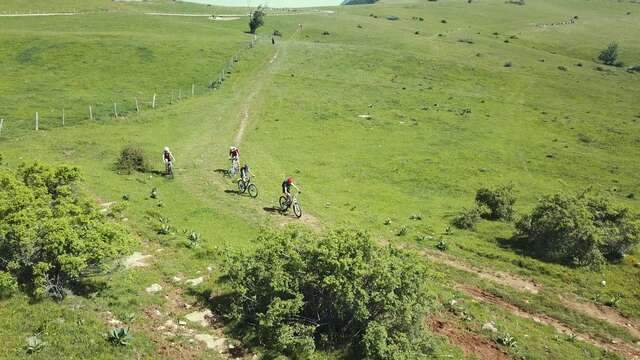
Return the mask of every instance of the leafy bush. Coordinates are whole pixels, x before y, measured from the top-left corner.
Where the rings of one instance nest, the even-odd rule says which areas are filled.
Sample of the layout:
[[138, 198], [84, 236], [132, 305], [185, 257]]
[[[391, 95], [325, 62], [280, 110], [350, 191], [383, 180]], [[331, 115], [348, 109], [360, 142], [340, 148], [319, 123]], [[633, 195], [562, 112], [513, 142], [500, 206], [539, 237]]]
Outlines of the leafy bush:
[[190, 248], [195, 248], [199, 246], [201, 242], [201, 235], [193, 230], [188, 233], [187, 238], [187, 246]]
[[506, 185], [504, 186], [500, 186], [494, 189], [482, 188], [477, 191], [475, 199], [477, 204], [479, 207], [488, 209], [488, 213], [482, 215], [491, 220], [503, 220], [508, 221], [512, 220], [514, 213], [513, 207], [516, 201], [513, 191], [513, 185]]
[[78, 282], [91, 273], [103, 270], [107, 260], [122, 254], [127, 247], [129, 238], [123, 227], [110, 221], [91, 204], [83, 200], [73, 188], [80, 177], [79, 169], [70, 167], [51, 167], [35, 163], [30, 166], [22, 166], [15, 172], [4, 169], [0, 170], [0, 253], [2, 257], [0, 264], [0, 271], [8, 273], [19, 283], [26, 285], [37, 296], [52, 295], [60, 297], [64, 295], [61, 288]]
[[523, 242], [523, 248], [528, 249], [536, 256], [548, 261], [577, 266], [585, 266], [598, 267], [606, 261], [618, 261], [640, 241], [640, 220], [636, 217], [631, 216], [627, 209], [613, 208], [607, 200], [589, 198], [584, 195], [576, 196], [555, 195], [543, 198], [532, 212], [520, 220], [517, 225], [518, 233]]
[[15, 278], [8, 272], [0, 271], [0, 299], [8, 298], [12, 296], [18, 290], [18, 286]]
[[609, 44], [607, 48], [601, 51], [598, 58], [601, 62], [607, 65], [614, 65], [616, 62], [618, 54], [618, 47], [617, 43], [613, 42]]
[[451, 220], [451, 224], [456, 227], [460, 229], [464, 229], [469, 230], [474, 228], [476, 223], [480, 220], [480, 211], [477, 207], [472, 209], [464, 209]]
[[444, 239], [440, 239], [438, 243], [436, 244], [436, 248], [441, 251], [446, 251], [449, 249], [449, 245], [448, 244]]
[[121, 150], [120, 157], [116, 163], [116, 169], [122, 172], [130, 173], [134, 171], [144, 172], [149, 169], [149, 164], [146, 158], [144, 151], [141, 147], [132, 145], [127, 145]]
[[227, 276], [223, 278], [231, 288], [229, 308], [222, 310], [236, 321], [237, 328], [269, 351], [268, 357], [286, 355], [295, 358], [306, 358], [319, 349], [346, 348], [358, 358], [379, 359], [420, 359], [432, 349], [423, 333], [423, 316], [434, 300], [425, 287], [429, 280], [429, 274], [423, 262], [411, 254], [390, 247], [380, 248], [365, 233], [349, 230], [340, 230], [321, 235], [298, 229], [289, 229], [283, 232], [263, 232], [258, 239], [259, 248], [252, 254], [238, 251], [226, 253], [224, 269]]

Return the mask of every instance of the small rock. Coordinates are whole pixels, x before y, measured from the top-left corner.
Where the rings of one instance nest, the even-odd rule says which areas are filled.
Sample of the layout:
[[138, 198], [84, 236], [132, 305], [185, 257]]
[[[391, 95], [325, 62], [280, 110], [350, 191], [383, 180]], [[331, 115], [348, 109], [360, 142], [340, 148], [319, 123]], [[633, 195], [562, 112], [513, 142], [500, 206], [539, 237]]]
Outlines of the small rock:
[[482, 330], [490, 331], [494, 333], [495, 333], [498, 331], [494, 323], [492, 322], [488, 322], [484, 324], [483, 323]]
[[176, 276], [175, 275], [172, 279], [172, 280], [174, 283], [178, 283], [182, 281], [182, 279], [180, 277]]
[[190, 321], [193, 322], [200, 324], [201, 326], [205, 326], [205, 327], [209, 325], [209, 320], [207, 319], [213, 316], [212, 311], [208, 309], [204, 309], [206, 310], [193, 312], [191, 313], [186, 315], [185, 318]]
[[195, 286], [201, 284], [204, 280], [204, 279], [201, 275], [201, 277], [186, 280], [186, 282], [185, 283], [190, 286]]
[[197, 334], [194, 336], [196, 340], [201, 341], [205, 343], [208, 349], [212, 349], [217, 350], [220, 352], [226, 350], [225, 347], [226, 339], [224, 338], [215, 338], [211, 335], [207, 334]]
[[213, 270], [212, 267], [207, 267], [207, 271], [210, 272], [214, 271]]
[[145, 291], [148, 293], [156, 293], [162, 290], [162, 286], [158, 284], [152, 284], [152, 285], [146, 288]]
[[178, 325], [182, 326], [186, 326], [187, 324], [186, 322], [181, 320], [181, 321], [178, 322]]
[[166, 328], [175, 329], [173, 330], [177, 329], [178, 326], [173, 320], [169, 319], [164, 324]]
[[602, 280], [600, 284], [602, 285], [600, 286], [604, 286], [602, 287], [606, 286], [606, 281], [604, 280]]
[[122, 265], [126, 268], [140, 267], [144, 267], [150, 265], [146, 262], [153, 256], [149, 255], [144, 255], [139, 252], [134, 252], [133, 254], [128, 257], [124, 258], [121, 262]]

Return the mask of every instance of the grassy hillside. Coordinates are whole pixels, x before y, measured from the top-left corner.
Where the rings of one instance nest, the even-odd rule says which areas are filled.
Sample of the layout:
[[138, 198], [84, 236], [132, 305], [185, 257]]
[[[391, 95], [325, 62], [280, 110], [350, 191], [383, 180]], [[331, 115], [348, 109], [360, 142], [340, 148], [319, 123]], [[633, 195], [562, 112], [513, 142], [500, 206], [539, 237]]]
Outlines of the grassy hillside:
[[[597, 272], [542, 262], [511, 250], [512, 223], [481, 221], [474, 231], [446, 230], [452, 217], [464, 207], [471, 207], [478, 187], [513, 183], [520, 215], [529, 211], [544, 194], [591, 191], [609, 195], [614, 201], [639, 213], [640, 113], [637, 106], [639, 75], [597, 63], [598, 53], [611, 42], [619, 43], [621, 60], [629, 65], [640, 63], [640, 10], [631, 2], [565, 0], [529, 2], [522, 6], [496, 1], [474, 2], [382, 1], [378, 4], [335, 8], [336, 13], [267, 17], [258, 47], [244, 53], [222, 89], [156, 110], [61, 129], [45, 123], [45, 131], [25, 131], [31, 123], [30, 109], [45, 104], [41, 114], [54, 113], [60, 102], [94, 102], [114, 94], [121, 100], [148, 96], [150, 89], [187, 89], [193, 80], [206, 78], [247, 41], [245, 20], [213, 22], [203, 18], [145, 16], [141, 13], [176, 6], [186, 13], [206, 8], [183, 4], [81, 3], [88, 12], [103, 7], [116, 11], [61, 18], [0, 18], [9, 28], [0, 35], [0, 65], [11, 70], [0, 82], [0, 110], [7, 120], [0, 139], [4, 165], [13, 168], [24, 161], [79, 164], [85, 175], [83, 191], [102, 203], [130, 198], [125, 221], [139, 239], [139, 251], [152, 256], [149, 267], [118, 270], [104, 278], [107, 284], [84, 296], [71, 296], [61, 304], [45, 301], [33, 305], [21, 295], [2, 302], [0, 335], [5, 341], [0, 358], [24, 357], [24, 337], [40, 332], [48, 345], [34, 357], [103, 358], [217, 358], [191, 336], [159, 330], [169, 318], [177, 321], [196, 308], [205, 306], [208, 295], [225, 293], [216, 280], [220, 270], [216, 250], [220, 245], [251, 250], [260, 227], [278, 227], [296, 221], [272, 212], [283, 177], [293, 175], [302, 189], [303, 223], [320, 230], [346, 225], [365, 229], [381, 242], [420, 250], [439, 272], [443, 282], [431, 286], [440, 306], [431, 324], [437, 349], [431, 357], [526, 358], [631, 358], [638, 355], [640, 307], [638, 252]], [[172, 182], [154, 174], [117, 175], [112, 168], [120, 150], [127, 143], [141, 144], [159, 170], [160, 150], [168, 143], [177, 157], [175, 178]], [[227, 147], [237, 139], [255, 174], [260, 195], [256, 201], [233, 194], [234, 185], [217, 171], [227, 166]], [[102, 339], [112, 317], [121, 319], [135, 312], [133, 346], [115, 349]], [[177, 231], [171, 236], [158, 235], [155, 228], [158, 216], [166, 217]], [[204, 244], [198, 249], [187, 248], [185, 231], [201, 232]], [[175, 275], [185, 280], [205, 276], [205, 285], [191, 286], [171, 280]], [[10, 0], [0, 10], [24, 10], [24, 2]], [[615, 308], [596, 305], [612, 297], [621, 298]], [[158, 295], [144, 292], [154, 282], [164, 286]], [[272, 47], [269, 34], [274, 28], [284, 33]], [[450, 245], [446, 253], [434, 250], [441, 237]], [[496, 323], [497, 333], [481, 329], [489, 321]], [[517, 347], [503, 341], [508, 334], [516, 339]], [[158, 188], [159, 199], [148, 198], [152, 188]], [[13, 128], [12, 116], [22, 120]], [[196, 332], [215, 331], [195, 326]], [[343, 357], [340, 353], [317, 357]]]

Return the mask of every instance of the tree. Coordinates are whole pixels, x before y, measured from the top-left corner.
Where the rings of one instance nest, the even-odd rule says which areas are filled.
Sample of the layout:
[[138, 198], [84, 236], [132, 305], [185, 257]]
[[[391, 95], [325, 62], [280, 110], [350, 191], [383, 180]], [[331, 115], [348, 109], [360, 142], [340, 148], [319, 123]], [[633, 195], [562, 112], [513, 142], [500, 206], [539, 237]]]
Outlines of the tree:
[[606, 49], [602, 50], [598, 58], [600, 61], [607, 65], [615, 65], [616, 63], [617, 58], [618, 54], [617, 51], [618, 51], [618, 47], [617, 43], [613, 42], [611, 43], [610, 43]]
[[512, 220], [515, 211], [513, 209], [516, 199], [513, 193], [513, 185], [502, 185], [504, 186], [499, 186], [494, 189], [482, 188], [477, 191], [475, 199], [478, 206], [481, 210], [489, 210], [485, 215], [489, 220], [503, 220], [508, 221]]
[[354, 358], [381, 359], [422, 359], [432, 350], [423, 330], [423, 315], [433, 304], [433, 296], [427, 289], [429, 281], [435, 281], [434, 276], [416, 255], [389, 247], [381, 248], [363, 232], [352, 230], [339, 230], [319, 235], [300, 229], [291, 228], [280, 232], [263, 231], [256, 243], [260, 244], [253, 255], [240, 251], [226, 253], [224, 281], [231, 287], [229, 306], [222, 311], [236, 321], [237, 329], [267, 350], [267, 359], [285, 355], [296, 359], [307, 358], [318, 349], [332, 349], [343, 347], [354, 354]]
[[264, 18], [267, 14], [262, 10], [262, 6], [259, 6], [256, 10], [252, 12], [249, 23], [250, 31], [251, 34], [255, 34], [258, 28], [264, 25]]

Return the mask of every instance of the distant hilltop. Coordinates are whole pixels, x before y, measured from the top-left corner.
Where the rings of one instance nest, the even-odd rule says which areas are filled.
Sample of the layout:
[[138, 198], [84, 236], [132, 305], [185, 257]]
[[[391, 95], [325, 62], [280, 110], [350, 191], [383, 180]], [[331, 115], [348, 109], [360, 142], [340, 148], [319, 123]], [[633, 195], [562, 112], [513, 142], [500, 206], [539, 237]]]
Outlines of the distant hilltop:
[[346, 0], [342, 2], [341, 5], [356, 5], [369, 4], [373, 4], [377, 2], [379, 0]]

